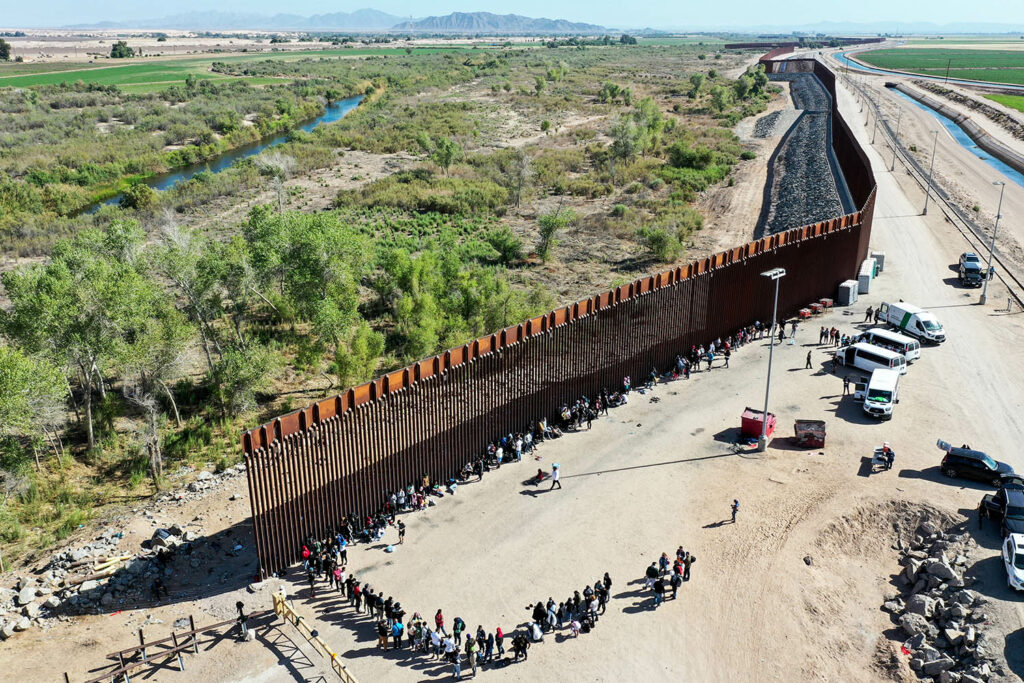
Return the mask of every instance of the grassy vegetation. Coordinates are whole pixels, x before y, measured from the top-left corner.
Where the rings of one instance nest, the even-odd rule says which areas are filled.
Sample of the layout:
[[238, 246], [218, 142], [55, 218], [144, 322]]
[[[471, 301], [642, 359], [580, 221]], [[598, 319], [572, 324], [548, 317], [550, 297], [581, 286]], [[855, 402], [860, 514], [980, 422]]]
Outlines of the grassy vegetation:
[[934, 76], [945, 76], [949, 64], [949, 77], [998, 83], [1024, 84], [1024, 53], [1017, 50], [1004, 50], [925, 48], [897, 49], [874, 50], [858, 53], [857, 59], [876, 67]]
[[986, 95], [986, 98], [1019, 111], [1024, 112], [1024, 96], [1018, 95], [1009, 95], [994, 94], [990, 95]]

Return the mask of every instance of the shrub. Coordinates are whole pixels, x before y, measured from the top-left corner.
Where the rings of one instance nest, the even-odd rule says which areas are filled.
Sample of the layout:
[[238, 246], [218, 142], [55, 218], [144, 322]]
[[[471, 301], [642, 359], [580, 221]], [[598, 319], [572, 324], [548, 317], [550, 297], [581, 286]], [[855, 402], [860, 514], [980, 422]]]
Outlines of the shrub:
[[612, 217], [621, 218], [625, 216], [627, 212], [627, 207], [623, 204], [616, 204], [613, 208], [611, 212]]
[[744, 160], [752, 160], [756, 158], [756, 154], [752, 151], [746, 150], [740, 154], [740, 158]]
[[650, 228], [644, 227], [637, 230], [637, 235], [651, 252], [660, 260], [667, 262], [671, 262], [678, 259], [683, 250], [683, 245], [675, 234], [664, 228]]
[[494, 249], [497, 254], [496, 262], [508, 266], [522, 259], [523, 253], [523, 247], [521, 239], [517, 236], [506, 225], [492, 231], [486, 238], [487, 243]]

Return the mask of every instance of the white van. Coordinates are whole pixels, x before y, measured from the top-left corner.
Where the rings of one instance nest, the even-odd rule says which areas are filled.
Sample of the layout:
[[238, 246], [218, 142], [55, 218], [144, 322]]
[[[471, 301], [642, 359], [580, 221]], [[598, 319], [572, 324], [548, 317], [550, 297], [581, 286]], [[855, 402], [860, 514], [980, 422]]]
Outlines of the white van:
[[939, 343], [944, 342], [946, 337], [943, 327], [932, 313], [919, 307], [904, 302], [892, 303], [882, 302], [879, 306], [878, 319], [890, 326], [898, 329], [906, 334], [928, 342]]
[[863, 405], [864, 413], [885, 420], [891, 419], [894, 406], [898, 401], [899, 380], [900, 374], [897, 370], [885, 369], [877, 369], [873, 371], [867, 387]]
[[920, 342], [912, 338], [883, 328], [871, 328], [857, 337], [857, 341], [861, 341], [888, 349], [904, 355], [909, 363], [921, 356]]
[[906, 359], [903, 355], [878, 346], [861, 342], [838, 349], [835, 353], [835, 360], [838, 364], [857, 368], [867, 371], [872, 371], [878, 369], [891, 369], [896, 371], [900, 374], [906, 374]]

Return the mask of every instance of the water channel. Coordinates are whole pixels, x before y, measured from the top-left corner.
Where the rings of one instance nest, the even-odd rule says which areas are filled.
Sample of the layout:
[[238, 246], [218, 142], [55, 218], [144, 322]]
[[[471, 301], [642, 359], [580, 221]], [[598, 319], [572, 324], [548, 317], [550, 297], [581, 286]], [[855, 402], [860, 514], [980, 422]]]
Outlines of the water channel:
[[[218, 173], [232, 166], [235, 162], [255, 155], [267, 149], [288, 141], [290, 133], [281, 133], [228, 151], [216, 158], [192, 165], [180, 167], [166, 173], [156, 175], [142, 182], [156, 190], [163, 191], [172, 188], [182, 181], [187, 181], [202, 172]], [[299, 130], [309, 132], [321, 125], [338, 121], [358, 106], [364, 96], [360, 95], [336, 101], [328, 105], [322, 115], [299, 126]], [[123, 196], [119, 194], [86, 209], [85, 213], [93, 213], [103, 206], [118, 204]]]

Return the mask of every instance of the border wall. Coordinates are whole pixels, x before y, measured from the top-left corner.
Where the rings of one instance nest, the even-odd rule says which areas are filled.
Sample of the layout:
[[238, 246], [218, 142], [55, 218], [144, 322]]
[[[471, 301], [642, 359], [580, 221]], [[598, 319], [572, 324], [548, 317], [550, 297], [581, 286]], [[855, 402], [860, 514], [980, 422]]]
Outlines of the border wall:
[[[345, 514], [365, 515], [378, 509], [390, 492], [426, 476], [443, 482], [499, 435], [522, 430], [541, 417], [553, 415], [561, 404], [620, 385], [623, 376], [645, 377], [653, 367], [668, 368], [677, 354], [771, 316], [773, 290], [759, 274], [776, 266], [788, 269], [779, 297], [780, 317], [788, 317], [812, 300], [834, 295], [839, 283], [854, 276], [868, 250], [876, 189], [870, 164], [833, 104], [835, 152], [859, 211], [780, 233], [608, 290], [416, 363], [242, 433], [260, 572], [265, 576], [296, 562], [303, 538], [335, 528]], [[801, 66], [818, 74], [835, 101], [834, 76], [820, 63], [805, 59]], [[779, 63], [768, 61], [765, 68], [771, 73]]]

